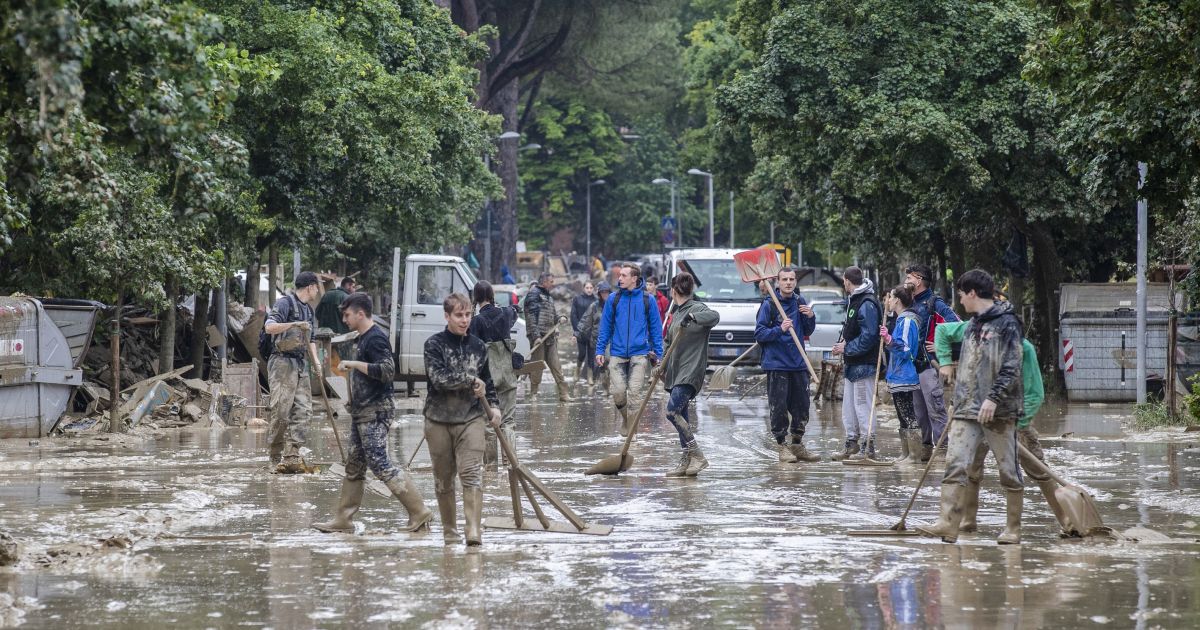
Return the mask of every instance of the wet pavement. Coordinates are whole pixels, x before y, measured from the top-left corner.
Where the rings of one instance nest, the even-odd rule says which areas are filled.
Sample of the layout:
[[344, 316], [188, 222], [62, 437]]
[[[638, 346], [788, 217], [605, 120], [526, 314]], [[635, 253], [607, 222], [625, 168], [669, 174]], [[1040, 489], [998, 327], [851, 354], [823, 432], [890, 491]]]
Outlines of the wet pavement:
[[[603, 397], [583, 397], [560, 407], [544, 383], [545, 403], [519, 405], [517, 447], [525, 464], [587, 521], [615, 527], [608, 537], [486, 529], [481, 553], [442, 545], [439, 525], [423, 536], [395, 533], [404, 516], [397, 503], [368, 493], [354, 535], [315, 533], [309, 524], [326, 518], [335, 502], [340, 480], [328, 474], [285, 477], [266, 474], [264, 430], [181, 430], [143, 439], [0, 441], [0, 527], [25, 545], [20, 566], [0, 569], [0, 623], [31, 628], [116, 625], [124, 628], [197, 627], [692, 627], [1068, 627], [1094, 625], [1194, 628], [1200, 623], [1200, 452], [1184, 433], [1122, 437], [1127, 406], [1047, 407], [1038, 421], [1050, 464], [1095, 492], [1105, 523], [1117, 530], [1143, 526], [1174, 537], [1166, 543], [1059, 540], [1052, 516], [1034, 485], [1026, 493], [1024, 544], [1004, 548], [993, 543], [1003, 521], [1003, 501], [991, 460], [981, 495], [980, 532], [951, 545], [925, 538], [853, 538], [846, 531], [895, 524], [921, 471], [915, 467], [851, 468], [827, 460], [841, 442], [840, 412], [834, 403], [814, 410], [806, 440], [826, 458], [821, 464], [779, 464], [769, 442], [762, 393], [737, 401], [738, 391], [699, 399], [700, 442], [712, 465], [697, 480], [664, 479], [678, 457], [678, 439], [655, 402], [633, 446], [634, 468], [616, 478], [586, 477], [581, 470], [620, 449], [616, 422]], [[401, 414], [392, 433], [396, 457], [407, 459], [420, 437], [420, 416]], [[487, 475], [485, 516], [511, 516], [506, 475]], [[327, 420], [316, 416], [309, 436], [315, 461], [338, 460]], [[937, 483], [924, 487], [908, 520], [909, 527], [936, 516]], [[431, 509], [434, 505], [428, 455], [422, 450], [414, 464], [415, 478]], [[894, 419], [884, 412], [879, 442], [883, 456], [898, 454]]]

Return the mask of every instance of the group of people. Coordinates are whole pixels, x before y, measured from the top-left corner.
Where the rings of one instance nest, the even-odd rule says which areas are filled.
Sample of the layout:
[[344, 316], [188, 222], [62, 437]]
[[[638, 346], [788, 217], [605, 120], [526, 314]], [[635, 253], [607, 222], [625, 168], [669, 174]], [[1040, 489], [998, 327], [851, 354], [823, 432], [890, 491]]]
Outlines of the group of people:
[[[1018, 461], [1039, 484], [1055, 512], [1054, 483], [1038, 461], [1043, 456], [1030, 422], [1043, 397], [1036, 357], [1009, 302], [997, 301], [993, 278], [979, 269], [964, 273], [956, 282], [960, 303], [974, 318], [964, 323], [932, 288], [933, 272], [922, 264], [905, 269], [905, 281], [878, 297], [873, 282], [856, 266], [842, 273], [848, 302], [840, 339], [833, 350], [844, 362], [842, 418], [846, 443], [833, 459], [878, 457], [871, 412], [880, 378], [887, 384], [900, 426], [901, 462], [928, 462], [947, 436], [940, 519], [920, 531], [949, 541], [974, 528], [984, 456], [992, 450], [1008, 500], [1008, 520], [999, 542], [1018, 542], [1023, 486]], [[424, 356], [429, 388], [424, 407], [424, 432], [433, 464], [436, 498], [447, 544], [459, 542], [455, 480], [462, 484], [467, 546], [481, 545], [482, 473], [499, 460], [497, 431], [512, 440], [518, 371], [524, 361], [509, 334], [519, 314], [514, 306], [498, 306], [490, 283], [478, 282], [469, 297], [455, 292], [443, 301], [446, 329], [425, 341]], [[645, 282], [637, 265], [624, 265], [613, 288], [603, 281], [573, 302], [569, 319], [582, 360], [579, 374], [605, 374], [622, 436], [636, 429], [638, 403], [651, 394], [646, 385], [659, 382], [667, 394], [666, 417], [679, 435], [680, 459], [667, 477], [693, 477], [710, 465], [696, 439], [697, 426], [688, 405], [704, 387], [710, 331], [720, 322], [720, 315], [695, 298], [696, 279], [684, 271], [671, 278], [667, 305], [660, 304], [657, 282]], [[394, 412], [394, 358], [385, 333], [372, 321], [373, 304], [367, 293], [345, 292], [335, 298], [345, 328], [359, 333], [350, 359], [340, 363], [349, 373], [351, 432], [345, 477], [333, 520], [315, 526], [322, 531], [352, 531], [367, 469], [384, 482], [408, 513], [407, 531], [427, 528], [433, 517], [407, 471], [390, 459], [386, 444]], [[760, 289], [776, 293], [759, 307], [754, 334], [766, 379], [771, 432], [783, 463], [819, 462], [803, 441], [809, 417], [809, 372], [801, 340], [815, 330], [815, 314], [797, 290], [797, 269], [785, 266], [774, 284], [765, 281]], [[274, 342], [267, 369], [271, 391], [270, 461], [278, 473], [303, 472], [299, 451], [311, 406], [307, 371], [318, 288], [316, 275], [306, 272], [297, 275], [294, 291], [279, 299], [268, 314], [264, 331]], [[569, 400], [555, 341], [560, 322], [550, 291], [554, 279], [543, 274], [523, 305], [534, 361], [544, 361], [555, 380], [561, 401]], [[949, 435], [943, 386], [955, 383]], [[538, 393], [540, 369], [530, 374], [530, 394]], [[1028, 454], [1019, 453], [1018, 438]]]

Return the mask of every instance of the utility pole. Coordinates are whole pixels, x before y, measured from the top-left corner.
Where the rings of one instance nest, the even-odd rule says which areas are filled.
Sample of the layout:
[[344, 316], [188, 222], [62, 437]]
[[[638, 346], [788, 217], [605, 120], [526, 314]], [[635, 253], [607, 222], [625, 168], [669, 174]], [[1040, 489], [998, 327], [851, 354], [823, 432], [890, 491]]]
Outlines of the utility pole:
[[[1147, 287], [1146, 283], [1148, 227], [1148, 206], [1146, 198], [1143, 194], [1137, 202], [1137, 278], [1136, 301], [1137, 316], [1136, 325], [1136, 399], [1139, 404], [1146, 403], [1146, 375], [1147, 369], [1146, 360], [1147, 344], [1146, 340], [1147, 314]], [[1138, 162], [1139, 179], [1138, 188], [1140, 192], [1144, 187], [1147, 174], [1147, 163]], [[1172, 356], [1167, 360], [1173, 360]]]
[[735, 224], [734, 217], [735, 219], [734, 202], [734, 191], [729, 191], [729, 214], [730, 226], [729, 249], [735, 249]]

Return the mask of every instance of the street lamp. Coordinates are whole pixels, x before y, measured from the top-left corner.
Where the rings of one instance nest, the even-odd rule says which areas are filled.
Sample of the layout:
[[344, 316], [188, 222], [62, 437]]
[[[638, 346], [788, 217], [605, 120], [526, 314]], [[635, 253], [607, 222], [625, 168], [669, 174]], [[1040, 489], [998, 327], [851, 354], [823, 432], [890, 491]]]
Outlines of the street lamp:
[[671, 216], [675, 224], [676, 233], [675, 240], [675, 246], [681, 248], [682, 246], [682, 231], [676, 210], [676, 204], [677, 186], [675, 180], [664, 178], [655, 178], [651, 183], [657, 185], [670, 185], [671, 203]]
[[588, 269], [591, 269], [592, 260], [591, 253], [591, 236], [590, 232], [591, 224], [591, 190], [593, 186], [605, 185], [606, 181], [602, 179], [598, 179], [589, 183], [587, 187], [586, 200], [586, 257]]
[[[486, 231], [484, 245], [484, 276], [488, 281], [492, 281], [492, 261], [491, 252], [492, 230], [492, 203], [490, 199], [485, 202], [486, 224]], [[513, 131], [507, 131], [493, 138], [493, 141], [499, 141], [517, 139], [521, 137], [520, 133]], [[484, 154], [485, 168], [491, 173], [491, 166], [490, 155]], [[536, 146], [540, 149], [540, 145], [527, 145], [525, 148]]]
[[695, 168], [687, 170], [689, 175], [706, 177], [708, 186], [708, 208], [709, 220], [708, 224], [709, 248], [715, 247], [714, 234], [714, 210], [713, 187], [713, 174]]

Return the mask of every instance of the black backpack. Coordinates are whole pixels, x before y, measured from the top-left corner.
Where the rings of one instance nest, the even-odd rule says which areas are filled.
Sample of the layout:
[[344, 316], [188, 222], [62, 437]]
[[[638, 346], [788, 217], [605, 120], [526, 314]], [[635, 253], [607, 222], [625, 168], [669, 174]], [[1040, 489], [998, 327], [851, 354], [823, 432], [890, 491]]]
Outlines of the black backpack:
[[[264, 320], [264, 326], [260, 330], [258, 342], [258, 349], [260, 357], [265, 363], [275, 351], [274, 337], [266, 333]], [[297, 300], [290, 294], [285, 295], [290, 301], [293, 313], [301, 310]]]

